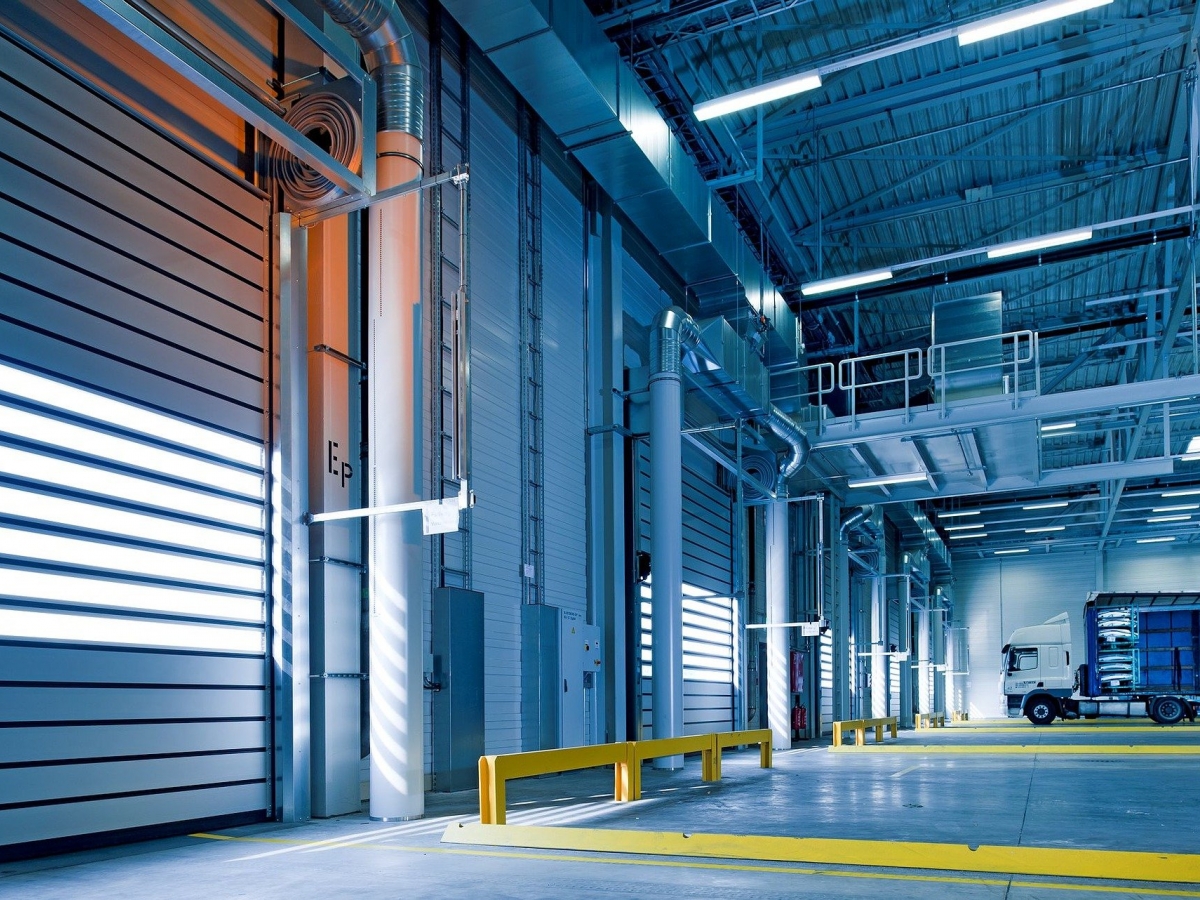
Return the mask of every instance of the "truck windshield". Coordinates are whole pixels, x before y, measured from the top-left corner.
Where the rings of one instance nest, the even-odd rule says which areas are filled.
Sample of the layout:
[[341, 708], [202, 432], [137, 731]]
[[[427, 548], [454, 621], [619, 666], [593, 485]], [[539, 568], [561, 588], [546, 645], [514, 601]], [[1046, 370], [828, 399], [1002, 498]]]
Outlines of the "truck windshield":
[[1038, 652], [1036, 648], [1011, 648], [1008, 655], [1007, 670], [1010, 673], [1035, 669], [1038, 667]]

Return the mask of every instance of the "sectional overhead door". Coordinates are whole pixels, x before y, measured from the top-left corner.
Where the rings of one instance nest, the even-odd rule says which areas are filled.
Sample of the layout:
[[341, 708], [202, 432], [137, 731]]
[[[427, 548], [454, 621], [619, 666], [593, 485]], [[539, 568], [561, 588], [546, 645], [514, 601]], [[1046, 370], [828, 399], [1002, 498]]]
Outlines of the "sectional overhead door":
[[267, 203], [255, 190], [218, 172], [84, 83], [0, 32], [0, 855], [15, 845], [187, 822], [261, 819], [272, 806], [267, 647], [265, 454], [268, 398]]
[[[731, 592], [733, 503], [728, 494], [717, 485], [713, 463], [686, 445], [683, 452], [682, 495], [684, 732], [691, 735], [735, 728], [738, 657], [739, 611]], [[651, 583], [642, 583], [639, 592], [640, 674], [643, 734], [649, 736], [652, 725], [652, 650]], [[638, 443], [639, 549], [649, 550], [649, 449], [645, 442]]]

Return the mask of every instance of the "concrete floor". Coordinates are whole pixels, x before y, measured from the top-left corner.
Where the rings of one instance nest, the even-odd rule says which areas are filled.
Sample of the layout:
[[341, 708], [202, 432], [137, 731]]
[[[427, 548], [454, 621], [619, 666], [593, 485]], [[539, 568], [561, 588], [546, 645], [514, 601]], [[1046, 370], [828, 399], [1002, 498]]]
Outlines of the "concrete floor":
[[[698, 759], [689, 758], [682, 772], [643, 771], [643, 801], [614, 804], [610, 769], [511, 782], [508, 794], [508, 824], [598, 829], [855, 839], [883, 854], [898, 841], [1143, 851], [1182, 854], [1200, 854], [1200, 727], [1064, 727], [1060, 722], [1048, 729], [959, 727], [929, 732], [902, 732], [897, 742], [831, 751], [825, 743], [776, 753], [774, 770], [759, 770], [757, 751], [726, 754], [721, 783], [701, 783]], [[886, 892], [905, 898], [979, 898], [1200, 897], [1200, 862], [1186, 884], [996, 874], [824, 863], [777, 862], [453, 845], [440, 840], [447, 826], [478, 821], [476, 792], [429, 795], [424, 821], [383, 825], [355, 815], [298, 826], [262, 825], [232, 829], [214, 837], [181, 837], [98, 851], [0, 865], [0, 897], [25, 900], [245, 898], [333, 898], [363, 896], [390, 898], [680, 898], [861, 897]], [[1185, 748], [1178, 756], [1146, 753], [1166, 745]], [[1059, 756], [1053, 749], [1066, 746], [1082, 752]]]

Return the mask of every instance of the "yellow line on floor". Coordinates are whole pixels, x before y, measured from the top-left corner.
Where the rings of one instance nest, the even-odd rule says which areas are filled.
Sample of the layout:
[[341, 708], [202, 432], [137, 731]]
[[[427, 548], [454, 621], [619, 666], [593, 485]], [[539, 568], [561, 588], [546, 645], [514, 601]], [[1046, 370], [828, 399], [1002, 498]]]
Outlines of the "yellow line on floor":
[[449, 826], [443, 836], [443, 842], [543, 849], [717, 858], [794, 863], [799, 862], [929, 870], [1093, 878], [1178, 883], [1200, 883], [1200, 855], [1099, 850], [998, 846], [930, 843], [667, 832], [538, 826], [462, 824]]
[[1168, 745], [1066, 744], [976, 745], [956, 744], [950, 745], [868, 744], [863, 746], [840, 746], [827, 748], [830, 753], [910, 753], [933, 754], [1048, 754], [1071, 755], [1200, 755], [1200, 745]]
[[[1094, 727], [1084, 727], [1073, 723], [1069, 725], [1055, 724], [1041, 727], [1041, 732], [1049, 735], [1067, 733], [1095, 733], [1098, 729]], [[971, 734], [1028, 733], [1031, 727], [1011, 726], [977, 726], [969, 729]], [[1111, 732], [1130, 733], [1139, 733], [1162, 732], [1166, 729], [1177, 729], [1178, 726], [1143, 725], [1104, 729]], [[1193, 726], [1183, 726], [1182, 730], [1192, 732], [1186, 736], [1200, 735], [1200, 729]], [[929, 735], [929, 731], [922, 731], [922, 735]], [[1178, 736], [1177, 732], [1171, 736]]]
[[[869, 880], [1045, 889], [1130, 895], [1130, 887], [1090, 883], [1082, 884], [1058, 881], [1019, 881], [1006, 878], [993, 878], [840, 870], [789, 866], [702, 862], [698, 860], [642, 859], [623, 856], [589, 856], [548, 853], [526, 853], [472, 848], [414, 847], [365, 843], [348, 838], [343, 846], [351, 849], [472, 856], [506, 859], [704, 870], [731, 871], [761, 874], [784, 874], [864, 879]], [[327, 844], [323, 841], [197, 833], [189, 836], [195, 838], [219, 841], [295, 845]], [[1200, 898], [1200, 891], [1139, 885], [1136, 890], [1139, 895], [1195, 898]]]
[[[1164, 728], [1200, 728], [1200, 722], [1190, 722], [1185, 720], [1170, 726], [1164, 725], [1148, 726], [1146, 718], [1138, 717], [1131, 719], [1069, 719], [1071, 726], [1083, 726], [1095, 729], [1109, 729], [1116, 730], [1145, 727]], [[951, 730], [971, 730], [995, 727], [1030, 728], [1061, 727], [1053, 724], [1049, 726], [1035, 726], [1025, 718], [991, 719], [949, 724], [944, 727]]]

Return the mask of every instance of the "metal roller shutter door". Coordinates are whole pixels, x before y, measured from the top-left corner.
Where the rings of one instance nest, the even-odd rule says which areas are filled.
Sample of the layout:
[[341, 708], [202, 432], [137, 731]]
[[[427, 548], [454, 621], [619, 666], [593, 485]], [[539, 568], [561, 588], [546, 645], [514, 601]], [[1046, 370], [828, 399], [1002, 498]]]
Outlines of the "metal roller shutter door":
[[259, 193], [225, 176], [0, 30], [0, 497], [0, 846], [187, 821], [263, 818], [272, 805], [266, 624], [265, 483], [268, 206]]
[[[696, 734], [733, 729], [735, 720], [735, 635], [740, 633], [739, 610], [729, 595], [732, 563], [732, 501], [717, 485], [712, 463], [686, 444], [683, 450], [684, 733]], [[642, 734], [649, 735], [652, 720], [650, 584], [640, 586], [641, 669]], [[639, 510], [639, 548], [649, 549], [649, 447], [644, 441], [637, 444]]]

